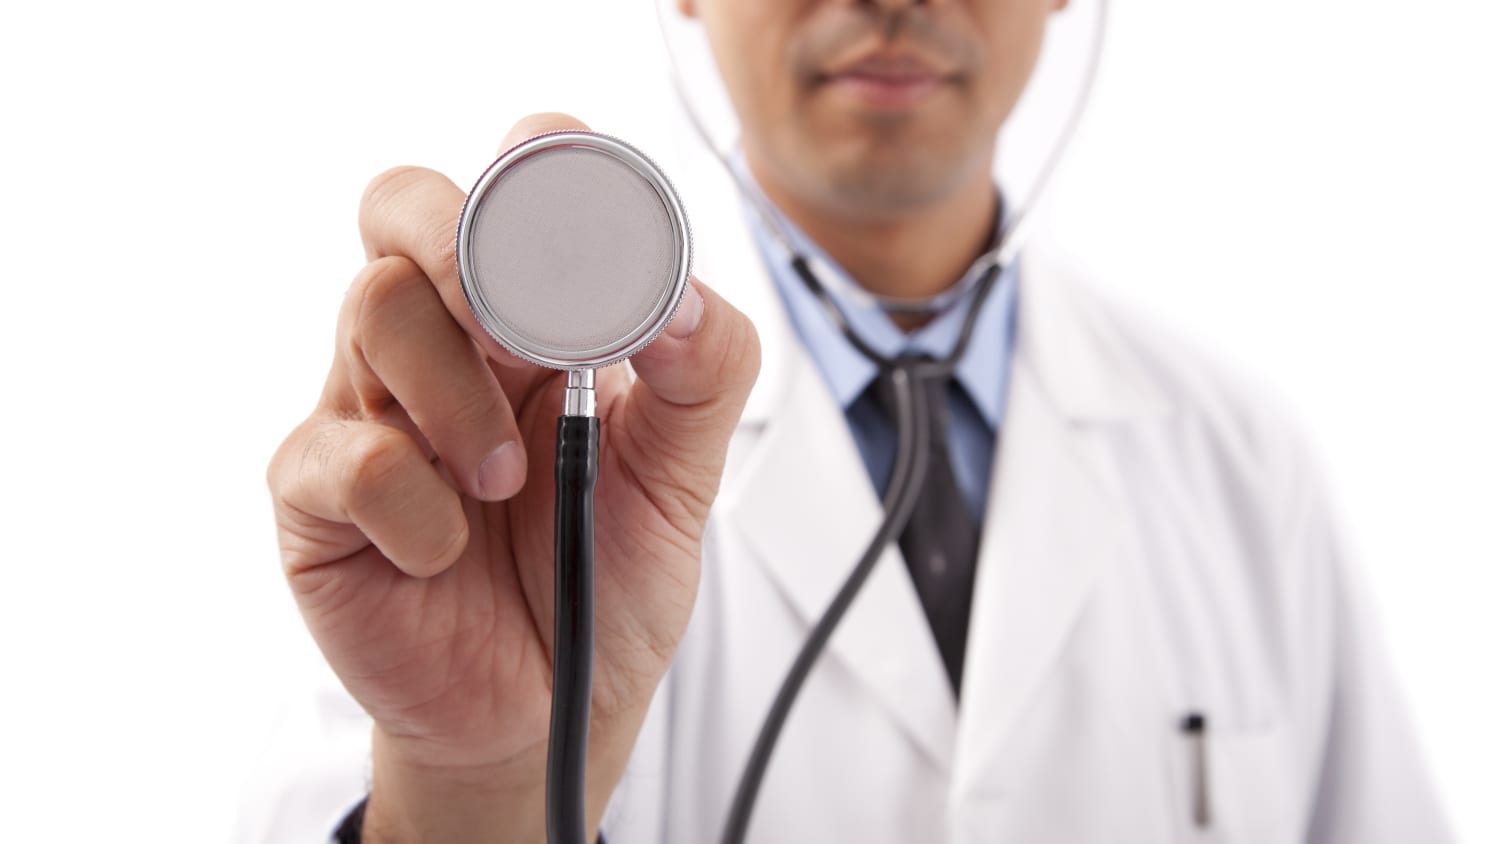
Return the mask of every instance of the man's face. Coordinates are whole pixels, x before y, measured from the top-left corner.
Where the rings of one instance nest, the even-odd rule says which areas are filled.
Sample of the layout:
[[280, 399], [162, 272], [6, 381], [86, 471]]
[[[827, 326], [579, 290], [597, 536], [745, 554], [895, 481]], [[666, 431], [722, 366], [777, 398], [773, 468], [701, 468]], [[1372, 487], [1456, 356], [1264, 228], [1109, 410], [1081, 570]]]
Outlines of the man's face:
[[740, 121], [745, 152], [757, 174], [805, 204], [822, 211], [868, 219], [896, 218], [934, 204], [977, 178], [988, 179], [996, 134], [1022, 93], [1038, 55], [1047, 17], [1067, 0], [878, 0], [678, 0], [681, 10], [701, 19]]

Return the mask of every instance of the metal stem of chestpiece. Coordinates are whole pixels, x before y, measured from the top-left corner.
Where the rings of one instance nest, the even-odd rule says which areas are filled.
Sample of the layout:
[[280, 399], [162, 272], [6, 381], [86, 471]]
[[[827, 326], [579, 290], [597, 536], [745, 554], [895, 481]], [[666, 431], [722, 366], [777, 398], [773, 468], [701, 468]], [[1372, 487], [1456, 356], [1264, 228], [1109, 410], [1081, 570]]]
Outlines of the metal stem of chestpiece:
[[582, 370], [570, 370], [568, 374], [563, 413], [567, 416], [575, 416], [590, 417], [596, 414], [597, 401], [595, 387], [595, 372], [591, 368]]

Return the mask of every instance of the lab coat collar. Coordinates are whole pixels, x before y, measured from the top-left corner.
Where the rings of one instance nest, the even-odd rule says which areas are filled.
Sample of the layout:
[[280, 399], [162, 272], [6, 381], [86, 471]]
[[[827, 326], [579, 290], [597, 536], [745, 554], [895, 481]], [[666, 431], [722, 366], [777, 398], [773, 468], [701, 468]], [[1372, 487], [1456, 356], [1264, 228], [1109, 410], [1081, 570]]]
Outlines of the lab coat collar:
[[1166, 395], [1143, 367], [1098, 298], [1099, 292], [1086, 291], [1071, 268], [1046, 251], [1032, 248], [1021, 258], [1017, 354], [1033, 371], [1037, 387], [1069, 421], [1085, 423], [1142, 421], [1169, 414], [1173, 408]]
[[[1031, 361], [1039, 389], [1068, 420], [1081, 423], [1122, 422], [1158, 417], [1171, 412], [1171, 404], [1112, 324], [1112, 318], [1093, 298], [1097, 293], [1083, 294], [1077, 273], [1045, 249], [1029, 247], [1021, 260], [1016, 326], [1016, 355]], [[760, 426], [773, 418], [795, 373], [792, 356], [804, 354], [742, 212], [742, 201], [732, 180], [720, 162], [702, 151], [684, 156], [683, 166], [688, 204], [704, 223], [696, 226], [699, 277], [720, 292], [752, 319], [763, 339], [761, 373], [742, 416], [742, 424]]]

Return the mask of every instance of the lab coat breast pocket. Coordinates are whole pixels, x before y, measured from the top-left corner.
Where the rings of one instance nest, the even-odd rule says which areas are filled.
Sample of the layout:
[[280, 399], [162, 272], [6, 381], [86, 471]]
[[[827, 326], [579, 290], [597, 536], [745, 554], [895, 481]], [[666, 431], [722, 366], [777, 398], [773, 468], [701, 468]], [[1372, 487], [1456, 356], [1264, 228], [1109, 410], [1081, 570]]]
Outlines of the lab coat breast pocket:
[[1185, 727], [1177, 737], [1179, 787], [1183, 808], [1180, 814], [1187, 832], [1181, 839], [1192, 844], [1291, 844], [1301, 841], [1295, 767], [1287, 730], [1276, 724], [1217, 727], [1208, 722], [1196, 730]]

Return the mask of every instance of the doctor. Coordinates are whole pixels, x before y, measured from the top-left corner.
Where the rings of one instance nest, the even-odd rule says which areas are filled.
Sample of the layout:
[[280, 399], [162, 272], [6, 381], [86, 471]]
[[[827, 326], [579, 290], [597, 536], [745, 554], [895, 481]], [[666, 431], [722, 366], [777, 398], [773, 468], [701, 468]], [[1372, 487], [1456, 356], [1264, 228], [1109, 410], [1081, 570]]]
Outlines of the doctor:
[[[1030, 253], [983, 302], [974, 340], [951, 380], [938, 384], [931, 472], [914, 523], [890, 546], [801, 693], [774, 755], [749, 830], [753, 842], [1324, 842], [1424, 844], [1449, 840], [1310, 456], [1265, 394]], [[558, 376], [512, 359], [476, 326], [459, 292], [450, 246], [464, 191], [434, 172], [403, 167], [373, 181], [359, 213], [370, 263], [357, 275], [338, 323], [337, 354], [316, 412], [286, 439], [269, 470], [285, 570], [307, 624], [339, 682], [305, 721], [290, 723], [243, 807], [242, 841], [541, 842], [551, 633], [550, 454]], [[600, 381], [607, 436], [598, 492], [598, 632], [589, 782], [591, 821], [611, 844], [716, 841], [749, 749], [790, 662], [878, 523], [893, 441], [878, 377], [819, 310], [761, 219], [745, 212], [726, 174], [707, 168], [675, 174], [698, 226], [701, 275], [727, 295], [696, 282], [663, 339]], [[968, 299], [936, 312], [882, 308], [879, 300], [924, 300], [953, 287], [994, 238], [1005, 209], [991, 178], [996, 135], [1028, 81], [1049, 16], [1066, 0], [678, 1], [704, 24], [743, 127], [741, 171], [803, 254], [816, 258], [860, 335], [884, 352], [941, 355], [953, 346]], [[544, 114], [521, 121], [502, 145], [579, 122]]]

